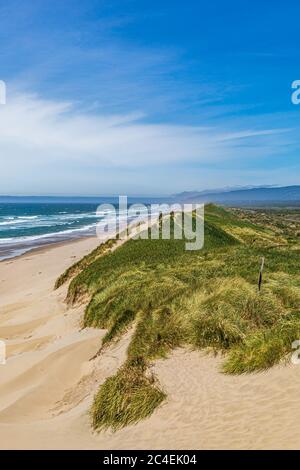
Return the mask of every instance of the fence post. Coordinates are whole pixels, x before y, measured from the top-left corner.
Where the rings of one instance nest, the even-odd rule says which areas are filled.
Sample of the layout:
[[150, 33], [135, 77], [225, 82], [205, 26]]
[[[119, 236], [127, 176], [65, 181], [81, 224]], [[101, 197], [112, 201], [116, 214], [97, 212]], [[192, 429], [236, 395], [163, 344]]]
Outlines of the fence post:
[[258, 286], [258, 290], [260, 293], [262, 282], [262, 278], [264, 266], [265, 259], [263, 256], [261, 260], [261, 265], [259, 275]]

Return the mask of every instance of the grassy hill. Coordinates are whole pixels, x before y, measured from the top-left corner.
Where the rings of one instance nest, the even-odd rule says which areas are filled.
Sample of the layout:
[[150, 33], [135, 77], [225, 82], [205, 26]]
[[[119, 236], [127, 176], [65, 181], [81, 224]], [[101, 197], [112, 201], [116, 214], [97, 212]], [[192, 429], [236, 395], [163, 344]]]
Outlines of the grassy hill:
[[[114, 242], [108, 242], [66, 272], [57, 282], [57, 287], [71, 279], [67, 300], [72, 303], [85, 299], [89, 299], [82, 325], [108, 330], [103, 340], [102, 349], [117, 340], [130, 327], [134, 328], [127, 354], [127, 360], [116, 374], [105, 381], [95, 398], [92, 411], [93, 425], [98, 429], [110, 427], [116, 429], [149, 416], [166, 397], [157, 380], [150, 371], [149, 364], [157, 358], [166, 357], [171, 350], [180, 346], [191, 348], [206, 349], [224, 354], [222, 372], [236, 374], [264, 370], [286, 358], [292, 350], [291, 343], [296, 339], [300, 339], [300, 277], [299, 272], [300, 252], [299, 235], [300, 219], [285, 221], [284, 217], [277, 219], [270, 214], [239, 211], [231, 212], [209, 204], [205, 209], [205, 238], [204, 249], [197, 251], [185, 251], [185, 240], [131, 240], [111, 252]], [[258, 293], [257, 282], [261, 256], [266, 259], [264, 280], [262, 290]]]

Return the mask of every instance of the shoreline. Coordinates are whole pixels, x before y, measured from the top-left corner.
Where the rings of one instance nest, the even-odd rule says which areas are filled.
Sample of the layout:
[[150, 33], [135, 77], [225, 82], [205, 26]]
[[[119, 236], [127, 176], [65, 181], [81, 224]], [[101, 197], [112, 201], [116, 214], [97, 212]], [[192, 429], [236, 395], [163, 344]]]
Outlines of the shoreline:
[[2, 259], [0, 259], [0, 264], [3, 263], [13, 261], [30, 255], [35, 254], [42, 253], [49, 250], [65, 246], [76, 244], [81, 242], [87, 240], [93, 239], [98, 240], [99, 244], [106, 240], [99, 240], [96, 235], [86, 235], [81, 237], [75, 238], [70, 238], [66, 240], [50, 242], [44, 245], [40, 246], [33, 247], [29, 249], [25, 252], [18, 255], [16, 255]]
[[[18, 254], [13, 254], [4, 258], [1, 258], [5, 252], [5, 248], [0, 245], [0, 263], [7, 261], [13, 260], [30, 254], [33, 252], [41, 252], [48, 249], [52, 247], [57, 247], [78, 242], [87, 239], [98, 239], [99, 244], [105, 241], [110, 238], [109, 233], [106, 232], [102, 238], [97, 235], [96, 229], [93, 233], [87, 233], [80, 235], [74, 236], [70, 236], [66, 238], [61, 240], [57, 239], [50, 240], [43, 243], [37, 243], [34, 245], [25, 247], [20, 243], [12, 248], [11, 249], [15, 251], [21, 250], [22, 252]], [[121, 223], [118, 230], [120, 234], [126, 227], [130, 230], [130, 226], [132, 229], [136, 226], [134, 220], [128, 220], [127, 225]], [[143, 223], [150, 224], [148, 215], [143, 219]], [[6, 251], [10, 249], [7, 247]], [[1, 237], [0, 240], [1, 243]]]

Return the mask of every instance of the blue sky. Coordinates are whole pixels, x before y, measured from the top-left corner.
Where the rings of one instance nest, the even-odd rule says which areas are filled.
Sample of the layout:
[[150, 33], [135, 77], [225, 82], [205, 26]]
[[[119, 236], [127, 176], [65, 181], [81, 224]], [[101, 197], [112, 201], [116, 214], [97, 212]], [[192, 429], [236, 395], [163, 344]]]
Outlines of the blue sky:
[[115, 194], [142, 195], [166, 194], [187, 190], [249, 185], [286, 185], [299, 183], [300, 107], [291, 104], [291, 83], [300, 77], [299, 18], [300, 2], [220, 1], [215, 2], [166, 0], [94, 0], [78, 1], [13, 0], [0, 3], [0, 78], [7, 84], [7, 104], [0, 107], [0, 194], [55, 194], [94, 195]]

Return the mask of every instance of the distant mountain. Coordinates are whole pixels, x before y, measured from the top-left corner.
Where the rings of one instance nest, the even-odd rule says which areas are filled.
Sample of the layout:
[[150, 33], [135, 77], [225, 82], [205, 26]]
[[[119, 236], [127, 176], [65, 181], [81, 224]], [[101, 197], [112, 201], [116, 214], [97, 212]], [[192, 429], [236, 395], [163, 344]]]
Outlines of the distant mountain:
[[228, 190], [197, 191], [185, 192], [176, 195], [175, 199], [182, 202], [200, 202], [207, 203], [212, 202], [231, 206], [258, 206], [283, 205], [300, 206], [300, 185], [295, 186], [277, 187], [265, 187], [247, 188]]

